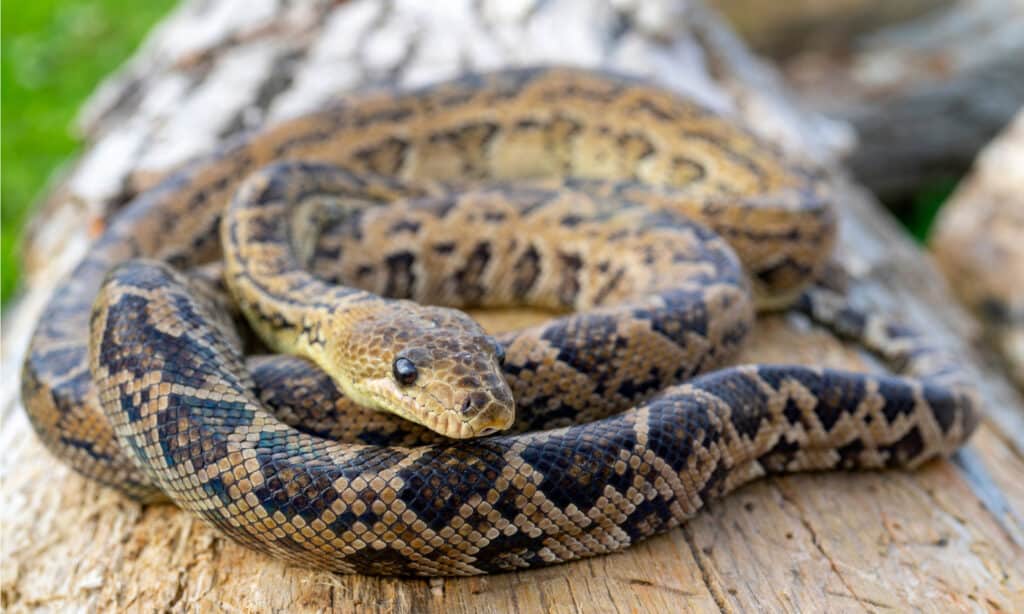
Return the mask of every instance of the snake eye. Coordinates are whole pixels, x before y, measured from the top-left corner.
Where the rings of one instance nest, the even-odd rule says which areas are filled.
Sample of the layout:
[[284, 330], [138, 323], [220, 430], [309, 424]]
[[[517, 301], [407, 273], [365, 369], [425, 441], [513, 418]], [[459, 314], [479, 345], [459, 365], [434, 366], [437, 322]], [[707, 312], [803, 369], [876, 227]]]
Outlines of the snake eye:
[[404, 386], [412, 385], [418, 377], [418, 372], [417, 368], [413, 362], [407, 358], [403, 357], [399, 357], [394, 360], [393, 365], [393, 374], [397, 382]]
[[504, 346], [499, 342], [495, 341], [494, 345], [495, 349], [495, 355], [499, 365], [504, 365], [506, 358], [506, 352]]

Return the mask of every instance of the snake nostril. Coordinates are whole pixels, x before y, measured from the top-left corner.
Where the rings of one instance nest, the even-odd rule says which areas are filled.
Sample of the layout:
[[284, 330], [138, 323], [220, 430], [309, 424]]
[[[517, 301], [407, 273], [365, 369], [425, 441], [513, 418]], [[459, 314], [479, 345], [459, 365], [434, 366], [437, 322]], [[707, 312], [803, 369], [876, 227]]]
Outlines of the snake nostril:
[[465, 414], [469, 413], [473, 408], [473, 404], [471, 396], [467, 395], [463, 401], [461, 407], [461, 413]]

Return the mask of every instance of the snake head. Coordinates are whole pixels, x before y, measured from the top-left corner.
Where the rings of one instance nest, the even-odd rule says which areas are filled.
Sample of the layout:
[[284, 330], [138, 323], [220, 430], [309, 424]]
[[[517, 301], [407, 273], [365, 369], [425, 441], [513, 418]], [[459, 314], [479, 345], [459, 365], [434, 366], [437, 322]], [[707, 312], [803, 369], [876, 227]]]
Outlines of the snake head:
[[515, 408], [513, 396], [501, 370], [505, 349], [465, 313], [454, 309], [421, 305], [407, 301], [388, 301], [353, 319], [337, 323], [328, 369], [347, 396], [364, 405], [396, 414], [452, 438], [476, 437], [507, 429], [514, 422]]

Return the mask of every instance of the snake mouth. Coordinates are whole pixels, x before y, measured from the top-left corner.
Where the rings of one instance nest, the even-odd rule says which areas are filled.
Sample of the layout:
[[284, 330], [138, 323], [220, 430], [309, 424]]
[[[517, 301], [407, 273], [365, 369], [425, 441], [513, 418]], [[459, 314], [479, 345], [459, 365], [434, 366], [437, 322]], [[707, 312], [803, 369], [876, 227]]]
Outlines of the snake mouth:
[[510, 428], [514, 422], [514, 407], [508, 407], [496, 402], [488, 403], [486, 407], [470, 416], [465, 415], [465, 403], [445, 403], [435, 395], [425, 390], [421, 390], [421, 397], [425, 396], [430, 399], [428, 403], [416, 403], [421, 409], [420, 414], [423, 418], [410, 416], [410, 419], [447, 437], [454, 439], [468, 439], [491, 435]]
[[465, 439], [491, 435], [511, 427], [515, 416], [514, 405], [508, 406], [496, 401], [487, 402], [483, 408], [467, 417], [462, 409], [463, 402], [447, 403], [425, 388], [404, 388], [397, 386], [389, 377], [365, 381], [363, 390], [345, 391], [351, 398], [361, 404], [389, 413], [418, 424], [448, 438]]
[[514, 408], [510, 411], [497, 404], [493, 408], [467, 421], [461, 423], [464, 434], [461, 438], [480, 437], [492, 435], [508, 429], [514, 424], [515, 418]]

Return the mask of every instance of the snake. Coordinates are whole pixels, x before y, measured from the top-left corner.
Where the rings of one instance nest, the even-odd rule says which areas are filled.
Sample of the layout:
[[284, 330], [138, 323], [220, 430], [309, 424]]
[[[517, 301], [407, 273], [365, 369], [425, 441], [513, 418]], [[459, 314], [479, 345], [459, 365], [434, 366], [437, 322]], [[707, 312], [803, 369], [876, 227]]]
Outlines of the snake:
[[[117, 211], [82, 261], [56, 288], [31, 339], [22, 374], [22, 401], [44, 446], [76, 471], [144, 503], [169, 500], [246, 546], [293, 564], [341, 573], [413, 576], [475, 575], [537, 567], [613, 552], [679, 525], [712, 501], [764, 475], [813, 470], [913, 467], [959, 449], [981, 419], [978, 394], [956, 357], [894, 318], [854, 309], [830, 280], [836, 221], [828, 180], [808, 162], [795, 160], [733, 120], [636, 77], [555, 65], [475, 74], [413, 90], [380, 90], [341, 97], [319, 110], [234, 139], [173, 173]], [[796, 310], [885, 359], [893, 373], [864, 373], [801, 365], [731, 364], [761, 310]], [[551, 314], [543, 323], [492, 335], [464, 313], [467, 308], [529, 307]]]

